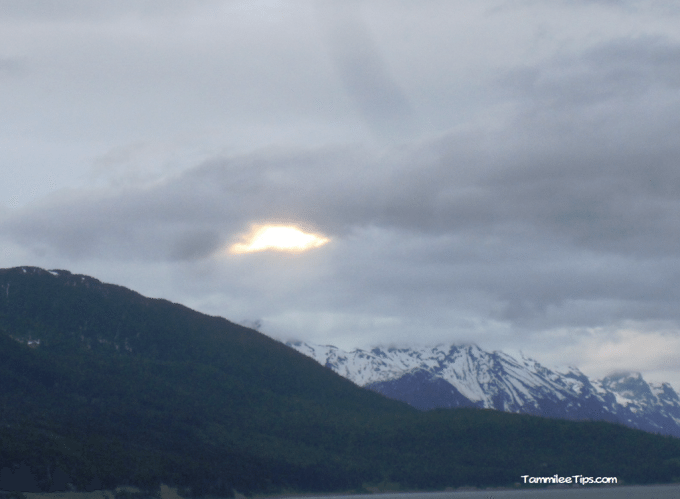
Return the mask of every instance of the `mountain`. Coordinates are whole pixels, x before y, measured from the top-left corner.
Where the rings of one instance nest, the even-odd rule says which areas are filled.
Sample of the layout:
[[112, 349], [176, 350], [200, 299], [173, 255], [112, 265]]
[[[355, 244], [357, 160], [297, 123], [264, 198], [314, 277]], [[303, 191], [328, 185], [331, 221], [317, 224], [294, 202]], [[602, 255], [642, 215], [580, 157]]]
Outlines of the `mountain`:
[[403, 401], [422, 411], [437, 408], [475, 407], [573, 420], [599, 420], [619, 423], [637, 429], [680, 437], [680, 398], [669, 384], [647, 384], [639, 373], [620, 373], [611, 375], [601, 380], [592, 381], [575, 367], [562, 372], [548, 369], [537, 362], [524, 357], [518, 360], [502, 352], [487, 352], [475, 345], [452, 345], [447, 347], [358, 350], [346, 352], [335, 347], [296, 342], [288, 345], [357, 384], [394, 399]]
[[[324, 491], [352, 489], [372, 480], [373, 471], [361, 456], [349, 456], [342, 448], [349, 421], [359, 427], [384, 417], [407, 417], [413, 409], [360, 388], [273, 339], [218, 317], [208, 316], [164, 300], [150, 299], [128, 289], [65, 271], [23, 267], [0, 271], [0, 490], [18, 488], [30, 491], [63, 489], [68, 485], [85, 490], [130, 483], [153, 490], [164, 480], [194, 494], [232, 495], [233, 491], [260, 493], [288, 490]], [[30, 464], [32, 480], [22, 472]]]
[[[157, 496], [161, 482], [177, 488], [183, 497], [294, 493], [347, 492], [382, 490], [442, 490], [447, 487], [513, 486], [523, 476], [573, 475], [617, 477], [620, 483], [662, 483], [680, 476], [680, 440], [601, 422], [574, 422], [474, 408], [422, 411], [359, 386], [284, 344], [220, 317], [208, 316], [165, 300], [148, 298], [125, 288], [61, 270], [22, 267], [0, 270], [0, 491], [55, 491], [110, 489], [122, 485], [136, 485], [148, 496]], [[637, 385], [614, 379], [624, 395], [636, 393]], [[654, 395], [672, 400], [671, 392]]]

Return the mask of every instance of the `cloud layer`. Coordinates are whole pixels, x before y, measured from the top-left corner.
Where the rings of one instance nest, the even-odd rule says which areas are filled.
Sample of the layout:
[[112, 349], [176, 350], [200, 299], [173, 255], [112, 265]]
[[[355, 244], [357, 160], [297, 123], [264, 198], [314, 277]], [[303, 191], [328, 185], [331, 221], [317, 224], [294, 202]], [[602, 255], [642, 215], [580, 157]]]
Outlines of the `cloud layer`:
[[[416, 5], [390, 2], [205, 2], [100, 4], [61, 2], [50, 15], [15, 1], [0, 20], [16, 42], [0, 56], [0, 84], [17, 99], [3, 108], [8, 119], [0, 139], [8, 147], [4, 210], [0, 214], [0, 233], [5, 249], [5, 266], [25, 264], [70, 268], [236, 320], [261, 321], [263, 332], [282, 338], [296, 337], [343, 346], [474, 341], [489, 349], [521, 349], [550, 364], [573, 363], [594, 371], [634, 368], [680, 383], [680, 367], [663, 351], [676, 351], [680, 320], [678, 280], [680, 273], [680, 42], [672, 3], [552, 2], [423, 2]], [[254, 224], [294, 224], [332, 239], [330, 243], [305, 253], [229, 254], [226, 249]]]

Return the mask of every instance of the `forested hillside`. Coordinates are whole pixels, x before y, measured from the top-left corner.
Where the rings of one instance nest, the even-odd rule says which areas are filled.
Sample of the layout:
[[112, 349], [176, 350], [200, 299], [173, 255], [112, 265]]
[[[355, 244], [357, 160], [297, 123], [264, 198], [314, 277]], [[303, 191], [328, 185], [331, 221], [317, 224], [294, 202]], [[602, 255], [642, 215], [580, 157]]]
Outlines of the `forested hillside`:
[[403, 489], [442, 489], [446, 487], [512, 485], [523, 475], [553, 475], [618, 476], [620, 483], [668, 482], [680, 477], [680, 441], [604, 423], [575, 423], [483, 410], [465, 409], [422, 412], [359, 387], [290, 348], [259, 333], [217, 317], [207, 316], [168, 301], [146, 298], [125, 288], [105, 284], [89, 277], [28, 267], [0, 270], [0, 490], [90, 490], [132, 483], [153, 493], [162, 482], [179, 487], [184, 496], [293, 492], [358, 491], [388, 483]]

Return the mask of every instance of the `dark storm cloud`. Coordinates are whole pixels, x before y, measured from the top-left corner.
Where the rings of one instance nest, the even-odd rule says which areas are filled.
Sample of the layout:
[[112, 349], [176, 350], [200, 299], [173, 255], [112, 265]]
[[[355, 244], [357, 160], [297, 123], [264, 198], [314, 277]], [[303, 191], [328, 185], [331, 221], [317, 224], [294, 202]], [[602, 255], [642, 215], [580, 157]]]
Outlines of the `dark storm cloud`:
[[515, 80], [517, 94], [522, 110], [518, 120], [535, 143], [517, 142], [533, 152], [524, 162], [502, 172], [496, 179], [506, 186], [505, 192], [518, 214], [549, 230], [562, 233], [575, 243], [594, 249], [645, 255], [671, 255], [678, 251], [678, 226], [675, 220], [680, 190], [679, 147], [675, 136], [680, 122], [678, 114], [677, 90], [680, 80], [680, 47], [661, 40], [622, 40], [587, 52], [582, 57], [560, 61], [523, 71], [529, 78]]
[[203, 230], [189, 229], [177, 235], [171, 247], [169, 257], [174, 260], [194, 260], [207, 257], [219, 249], [222, 242], [218, 234], [212, 230]]
[[[204, 257], [215, 251], [220, 245], [219, 233], [209, 225], [216, 215], [214, 203], [203, 199], [202, 190], [188, 193], [179, 184], [160, 185], [151, 191], [144, 189], [134, 189], [114, 194], [103, 192], [86, 194], [75, 192], [68, 193], [30, 209], [18, 213], [2, 223], [3, 229], [13, 234], [18, 242], [41, 253], [61, 255], [71, 259], [110, 258], [128, 260], [183, 260]], [[228, 208], [228, 203], [222, 203], [219, 207], [221, 213]], [[235, 229], [224, 221], [220, 225], [228, 230]]]

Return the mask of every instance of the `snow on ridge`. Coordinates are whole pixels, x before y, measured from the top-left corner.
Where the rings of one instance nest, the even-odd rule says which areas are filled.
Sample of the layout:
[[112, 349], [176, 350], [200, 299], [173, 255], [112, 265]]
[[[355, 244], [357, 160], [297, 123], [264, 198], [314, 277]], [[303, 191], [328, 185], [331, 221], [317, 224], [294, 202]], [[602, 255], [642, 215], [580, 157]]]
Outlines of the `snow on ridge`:
[[532, 401], [535, 392], [545, 393], [553, 391], [556, 399], [566, 399], [564, 392], [572, 392], [572, 387], [580, 387], [579, 383], [567, 383], [556, 373], [547, 369], [534, 360], [523, 357], [520, 361], [502, 352], [488, 353], [476, 345], [440, 345], [428, 348], [381, 349], [377, 347], [367, 351], [359, 349], [347, 352], [331, 346], [314, 346], [304, 343], [291, 343], [292, 347], [309, 356], [360, 386], [396, 379], [409, 372], [424, 370], [450, 383], [467, 399], [488, 408], [494, 407], [493, 397], [501, 390], [511, 398], [510, 405], [518, 407]]
[[[332, 346], [321, 346], [302, 343], [289, 344], [287, 344], [361, 386], [394, 381], [393, 387], [400, 387], [400, 378], [409, 373], [425, 371], [435, 378], [446, 381], [475, 406], [517, 413], [545, 414], [549, 417], [591, 418], [596, 414], [606, 414], [605, 420], [614, 420], [631, 427], [669, 434], [680, 437], [680, 397], [668, 383], [647, 383], [639, 373], [620, 372], [599, 380], [591, 380], [575, 367], [550, 369], [523, 355], [518, 359], [502, 352], [487, 352], [475, 345], [441, 345], [425, 348], [374, 348], [368, 351], [358, 349], [347, 352]], [[453, 407], [462, 402], [444, 398], [442, 407]], [[430, 400], [427, 404], [437, 404]]]

